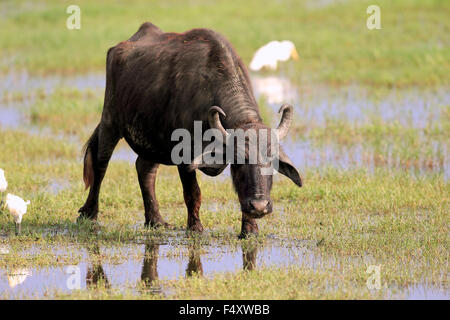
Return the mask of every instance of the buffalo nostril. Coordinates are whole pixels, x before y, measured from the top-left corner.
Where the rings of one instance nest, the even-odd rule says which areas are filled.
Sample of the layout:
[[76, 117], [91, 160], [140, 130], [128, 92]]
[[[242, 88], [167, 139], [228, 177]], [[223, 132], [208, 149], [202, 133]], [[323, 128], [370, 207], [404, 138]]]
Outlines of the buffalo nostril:
[[251, 200], [250, 203], [251, 207], [260, 212], [263, 212], [267, 208], [269, 201], [267, 200]]

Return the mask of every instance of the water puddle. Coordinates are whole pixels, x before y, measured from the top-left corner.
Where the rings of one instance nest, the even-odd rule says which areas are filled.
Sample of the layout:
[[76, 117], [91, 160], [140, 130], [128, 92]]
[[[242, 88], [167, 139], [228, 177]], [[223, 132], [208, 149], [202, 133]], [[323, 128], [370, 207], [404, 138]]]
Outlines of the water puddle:
[[418, 159], [402, 159], [398, 153], [388, 147], [384, 148], [381, 153], [373, 148], [360, 144], [348, 146], [343, 146], [333, 143], [326, 143], [322, 145], [316, 145], [309, 140], [300, 140], [294, 141], [288, 138], [280, 144], [292, 161], [295, 166], [299, 168], [320, 168], [331, 167], [344, 170], [348, 170], [354, 168], [364, 168], [370, 173], [374, 172], [376, 168], [386, 168], [389, 170], [402, 170], [408, 172], [412, 175], [422, 175], [432, 173], [443, 173], [444, 179], [448, 180], [450, 177], [450, 165], [446, 145], [434, 147], [435, 152], [427, 157], [422, 157]]
[[0, 110], [0, 126], [1, 128], [10, 129], [16, 129], [24, 126], [28, 126], [29, 124], [29, 120], [21, 111], [16, 108], [12, 107], [1, 107]]
[[45, 188], [45, 191], [53, 195], [57, 195], [58, 193], [62, 191], [70, 188], [70, 184], [68, 181], [64, 181], [57, 179], [51, 179], [48, 184]]
[[[329, 167], [345, 170], [364, 168], [370, 173], [374, 172], [376, 168], [385, 168], [389, 170], [400, 170], [408, 172], [412, 175], [421, 175], [433, 173], [442, 173], [445, 180], [450, 179], [450, 159], [447, 152], [447, 145], [434, 144], [434, 152], [426, 156], [416, 159], [402, 159], [398, 153], [388, 147], [384, 148], [381, 153], [373, 148], [361, 144], [357, 144], [349, 146], [342, 146], [331, 142], [320, 145], [316, 144], [310, 140], [295, 140], [287, 138], [280, 143], [283, 149], [292, 161], [295, 166], [301, 170], [310, 169], [321, 169]], [[113, 161], [125, 161], [133, 164], [137, 160], [137, 155], [132, 149], [127, 146], [120, 146], [114, 152], [111, 159]], [[216, 179], [222, 176], [230, 176], [229, 168], [226, 168], [220, 176], [214, 177]], [[206, 175], [205, 179], [210, 179]]]
[[[370, 123], [374, 118], [378, 118], [388, 123], [397, 122], [402, 125], [418, 129], [422, 129], [434, 124], [439, 125], [439, 118], [445, 118], [450, 101], [450, 91], [446, 88], [422, 90], [418, 88], [410, 89], [392, 89], [382, 93], [372, 94], [367, 88], [354, 85], [340, 88], [326, 87], [320, 85], [313, 87], [299, 87], [293, 84], [290, 80], [283, 76], [271, 76], [265, 77], [253, 76], [252, 81], [254, 92], [257, 100], [264, 97], [272, 112], [277, 113], [282, 103], [289, 103], [293, 105], [296, 113], [301, 120], [313, 126], [326, 126], [328, 120], [344, 120], [351, 123], [356, 122], [360, 124]], [[278, 117], [274, 116], [272, 125], [277, 125]]]
[[278, 111], [282, 103], [289, 103], [294, 106], [296, 115], [302, 122], [306, 123], [306, 134], [317, 127], [326, 128], [329, 122], [345, 121], [345, 123], [362, 125], [366, 124], [370, 125], [374, 121], [382, 121], [387, 124], [395, 124], [417, 130], [419, 135], [414, 142], [428, 147], [427, 151], [423, 150], [421, 155], [401, 155], [405, 148], [396, 142], [382, 141], [382, 147], [364, 143], [341, 144], [335, 141], [319, 142], [308, 138], [297, 139], [287, 138], [280, 143], [295, 165], [301, 168], [317, 168], [332, 167], [341, 169], [364, 168], [371, 172], [377, 167], [383, 167], [389, 170], [399, 169], [414, 174], [443, 173], [444, 179], [450, 179], [450, 159], [447, 151], [448, 145], [446, 141], [425, 139], [422, 131], [431, 128], [442, 130], [443, 123], [441, 119], [446, 119], [450, 102], [450, 92], [444, 88], [427, 90], [413, 89], [393, 89], [373, 97], [367, 89], [356, 86], [337, 88], [324, 87], [300, 88], [294, 85], [285, 76], [270, 76], [264, 77], [253, 75], [252, 82], [257, 100], [264, 99], [267, 103], [271, 117], [271, 127], [277, 127], [279, 119]]
[[423, 284], [424, 285], [416, 285], [406, 288], [404, 293], [399, 296], [403, 299], [414, 300], [450, 300], [450, 292], [442, 288], [438, 288]]
[[[450, 92], [444, 88], [424, 90], [418, 89], [391, 89], [373, 97], [366, 87], [350, 86], [342, 88], [322, 87], [297, 87], [287, 77], [280, 75], [263, 76], [252, 74], [252, 83], [257, 100], [265, 99], [270, 109], [272, 122], [270, 126], [277, 126], [279, 119], [277, 112], [281, 104], [287, 102], [295, 107], [296, 116], [308, 124], [306, 130], [318, 127], [326, 128], [329, 121], [345, 121], [349, 123], [368, 124], [375, 118], [390, 123], [395, 123], [419, 130], [426, 128], [440, 128], [443, 123], [440, 119], [446, 119], [450, 102]], [[282, 144], [293, 163], [301, 169], [331, 167], [347, 170], [354, 168], [365, 168], [372, 172], [377, 167], [405, 170], [413, 174], [443, 173], [444, 179], [448, 180], [450, 176], [450, 162], [445, 141], [437, 141], [417, 142], [431, 147], [421, 155], [410, 158], [400, 157], [398, 143], [391, 148], [387, 145], [383, 150], [364, 143], [343, 145], [334, 141], [318, 144], [316, 140], [287, 138]], [[47, 97], [57, 88], [68, 87], [83, 90], [104, 90], [105, 78], [103, 73], [68, 77], [60, 76], [34, 77], [24, 72], [12, 72], [0, 77], [0, 129], [24, 129], [32, 134], [44, 135], [48, 130], [30, 123], [29, 106], [35, 101], [37, 92], [41, 89]], [[112, 156], [112, 161], [125, 161], [134, 163], [137, 156], [126, 144], [118, 146]], [[61, 134], [61, 139], [81, 144], [78, 138]]]
[[[138, 288], [140, 283], [149, 287], [156, 293], [168, 295], [169, 291], [162, 287], [152, 288], [152, 283], [156, 280], [174, 280], [196, 274], [209, 278], [213, 277], [216, 273], [236, 272], [243, 269], [250, 270], [266, 266], [272, 266], [307, 265], [312, 267], [316, 264], [314, 255], [307, 246], [299, 247], [289, 247], [270, 245], [262, 248], [255, 246], [245, 250], [241, 247], [219, 246], [204, 246], [196, 245], [174, 246], [170, 244], [161, 244], [153, 242], [141, 245], [132, 245], [117, 247], [100, 247], [80, 248], [65, 250], [61, 248], [52, 249], [56, 255], [70, 252], [70, 255], [81, 257], [81, 262], [73, 266], [54, 266], [39, 268], [34, 267], [28, 268], [18, 267], [0, 271], [0, 290], [10, 298], [41, 297], [52, 297], [52, 292], [70, 294], [71, 290], [67, 284], [70, 276], [75, 266], [79, 271], [81, 280], [79, 289], [84, 290], [95, 284], [101, 279], [109, 286], [118, 289], [129, 289]], [[107, 262], [102, 262], [102, 257], [108, 257]], [[8, 254], [9, 250], [4, 248], [4, 254]]]
[[36, 77], [31, 75], [25, 71], [20, 72], [12, 71], [7, 74], [0, 76], [0, 129], [20, 129], [33, 135], [48, 135], [69, 140], [74, 141], [73, 137], [66, 134], [52, 134], [50, 128], [43, 126], [38, 123], [34, 123], [31, 119], [31, 107], [39, 100], [48, 100], [55, 91], [60, 88], [68, 88], [83, 91], [87, 90], [94, 91], [98, 90], [103, 91], [105, 86], [105, 74], [91, 74], [67, 77], [63, 76], [55, 76]]
[[8, 74], [0, 75], [0, 100], [5, 100], [9, 93], [21, 93], [29, 95], [38, 90], [48, 96], [58, 88], [71, 88], [81, 90], [104, 90], [105, 84], [105, 73], [92, 73], [84, 75], [70, 76], [53, 75], [41, 77], [32, 76], [28, 72], [24, 71], [19, 72], [15, 71], [10, 71]]
[[[86, 290], [100, 284], [121, 291], [127, 290], [139, 294], [140, 290], [169, 297], [172, 293], [170, 286], [164, 281], [190, 277], [194, 275], [210, 278], [222, 273], [234, 273], [244, 269], [249, 271], [270, 266], [287, 267], [292, 266], [305, 267], [315, 270], [321, 270], [325, 267], [341, 268], [343, 263], [323, 257], [315, 250], [316, 244], [311, 241], [284, 242], [270, 241], [264, 245], [256, 244], [246, 246], [182, 244], [159, 243], [155, 241], [148, 241], [144, 244], [134, 244], [112, 247], [93, 245], [89, 247], [51, 248], [55, 256], [65, 256], [79, 257], [77, 264], [42, 267], [16, 267], [0, 269], [0, 292], [9, 299], [32, 298], [51, 298], [58, 294], [70, 295], [73, 289], [73, 285], [78, 283], [81, 290]], [[400, 297], [408, 299], [449, 299], [449, 293], [446, 289], [423, 285], [416, 285], [400, 289]], [[21, 253], [27, 255], [39, 253], [38, 247], [30, 251]], [[3, 254], [9, 254], [9, 249], [3, 248]]]

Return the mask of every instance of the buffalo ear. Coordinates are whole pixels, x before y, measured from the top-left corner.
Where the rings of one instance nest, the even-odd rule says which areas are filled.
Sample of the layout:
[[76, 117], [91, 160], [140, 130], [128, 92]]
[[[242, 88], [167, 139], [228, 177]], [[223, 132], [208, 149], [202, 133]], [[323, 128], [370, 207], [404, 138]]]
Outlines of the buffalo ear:
[[299, 173], [290, 160], [287, 155], [283, 152], [281, 148], [279, 150], [279, 165], [278, 172], [284, 175], [293, 181], [297, 186], [302, 187], [302, 180]]

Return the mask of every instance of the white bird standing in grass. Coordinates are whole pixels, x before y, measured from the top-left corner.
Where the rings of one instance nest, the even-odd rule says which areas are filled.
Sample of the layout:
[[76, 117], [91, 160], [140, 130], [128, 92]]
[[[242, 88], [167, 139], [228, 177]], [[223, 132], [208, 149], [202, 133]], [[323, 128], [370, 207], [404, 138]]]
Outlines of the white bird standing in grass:
[[0, 168], [0, 203], [0, 210], [3, 205], [3, 192], [5, 192], [8, 185], [7, 181], [5, 177], [4, 170]]
[[256, 51], [252, 60], [250, 64], [250, 69], [254, 71], [258, 71], [264, 68], [267, 68], [271, 70], [277, 70], [278, 61], [286, 61], [291, 58], [298, 61], [299, 57], [294, 44], [290, 41], [284, 40], [286, 41], [272, 41], [260, 48]]
[[4, 206], [8, 209], [10, 213], [13, 217], [15, 222], [15, 233], [16, 235], [20, 234], [21, 230], [21, 225], [22, 217], [27, 211], [27, 207], [30, 203], [30, 201], [25, 201], [21, 198], [12, 194], [7, 193], [6, 200]]
[[0, 192], [5, 192], [8, 185], [7, 181], [5, 177], [4, 170], [2, 169], [0, 169]]

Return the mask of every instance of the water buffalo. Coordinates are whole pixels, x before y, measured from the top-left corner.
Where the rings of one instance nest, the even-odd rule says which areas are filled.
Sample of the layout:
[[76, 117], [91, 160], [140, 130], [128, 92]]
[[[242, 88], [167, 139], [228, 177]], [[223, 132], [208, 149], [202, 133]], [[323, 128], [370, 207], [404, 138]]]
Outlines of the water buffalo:
[[[136, 167], [145, 209], [145, 226], [168, 226], [160, 214], [155, 193], [155, 180], [159, 164], [177, 166], [184, 193], [184, 198], [188, 213], [187, 230], [202, 232], [203, 228], [199, 216], [201, 194], [196, 178], [196, 168], [213, 177], [222, 172], [228, 164], [183, 163], [178, 165], [171, 160], [171, 151], [176, 144], [171, 138], [173, 131], [181, 127], [193, 133], [194, 121], [202, 121], [202, 129], [215, 128], [227, 136], [226, 129], [259, 130], [271, 130], [281, 139], [286, 135], [292, 120], [292, 105], [283, 105], [281, 109], [282, 119], [277, 129], [269, 129], [262, 121], [246, 68], [230, 43], [220, 34], [208, 29], [195, 29], [182, 33], [166, 33], [151, 23], [145, 22], [133, 36], [108, 50], [106, 65], [106, 85], [103, 110], [100, 122], [85, 146], [83, 178], [86, 188], [90, 188], [88, 197], [80, 212], [79, 218], [97, 219], [100, 187], [109, 161], [117, 142], [123, 137], [137, 154]], [[260, 171], [262, 163], [231, 163], [231, 177], [241, 205], [242, 217], [241, 237], [259, 232], [256, 220], [273, 211], [270, 193], [272, 186], [272, 175], [263, 175]], [[276, 159], [279, 164], [278, 171], [289, 178], [299, 187], [303, 184], [300, 175], [284, 152], [280, 149]]]

